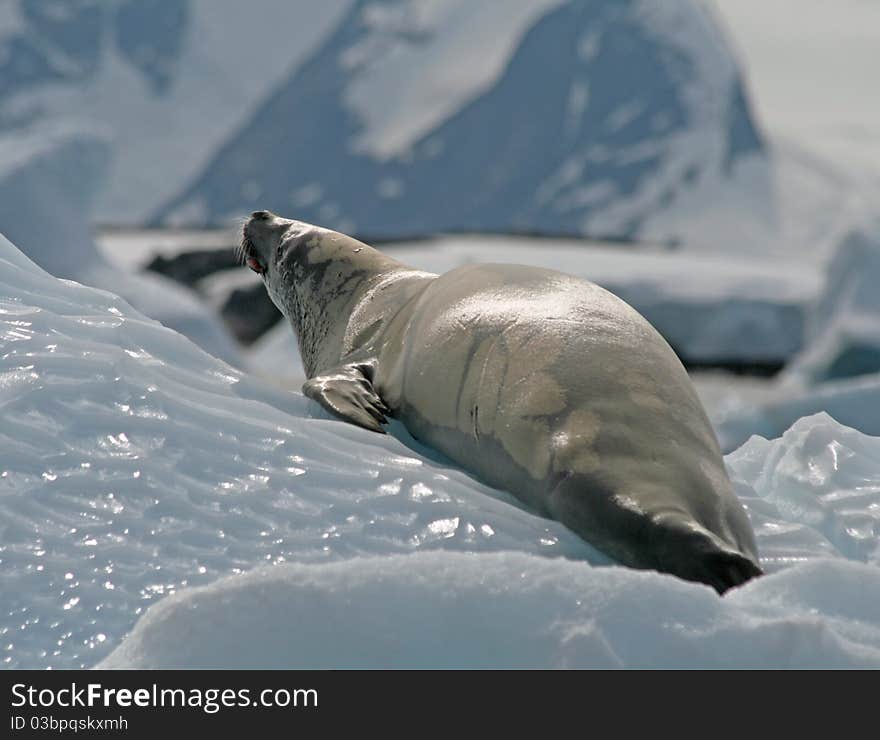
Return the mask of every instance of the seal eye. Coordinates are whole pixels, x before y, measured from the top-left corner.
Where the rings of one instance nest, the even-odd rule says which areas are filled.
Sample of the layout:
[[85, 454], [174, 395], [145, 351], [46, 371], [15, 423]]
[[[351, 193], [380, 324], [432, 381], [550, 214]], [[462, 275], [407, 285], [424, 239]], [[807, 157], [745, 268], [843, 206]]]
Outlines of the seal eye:
[[246, 261], [246, 265], [252, 270], [257, 273], [261, 275], [265, 273], [265, 269], [261, 263], [256, 259], [252, 257], [247, 257]]

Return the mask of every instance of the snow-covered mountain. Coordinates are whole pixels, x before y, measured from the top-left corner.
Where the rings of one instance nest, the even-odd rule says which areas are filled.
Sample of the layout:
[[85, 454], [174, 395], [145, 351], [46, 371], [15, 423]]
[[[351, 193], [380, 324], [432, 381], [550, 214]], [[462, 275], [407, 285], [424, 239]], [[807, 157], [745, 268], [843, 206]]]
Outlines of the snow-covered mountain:
[[715, 210], [750, 204], [750, 219], [771, 219], [771, 185], [764, 147], [747, 102], [740, 73], [716, 19], [701, 0], [513, 0], [504, 3], [463, 0], [297, 0], [291, 2], [215, 0], [124, 0], [114, 3], [0, 0], [0, 131], [69, 118], [106, 128], [115, 141], [107, 185], [95, 203], [94, 218], [101, 223], [180, 222], [203, 224], [223, 221], [260, 206], [338, 228], [376, 236], [395, 236], [456, 229], [687, 238], [687, 219], [711, 219]]
[[[216, 222], [259, 206], [349, 231], [388, 238], [442, 230], [515, 231], [633, 237], [655, 213], [688, 209], [689, 202], [740, 177], [747, 178], [757, 203], [769, 199], [769, 181], [760, 137], [749, 110], [737, 66], [713, 18], [700, 3], [684, 0], [659, 4], [642, 0], [520, 0], [503, 3], [475, 3], [468, 0], [363, 0], [355, 4], [327, 40], [273, 92], [186, 191], [156, 213], [156, 220]], [[651, 229], [650, 236], [666, 238], [681, 236], [674, 228]]]
[[117, 0], [113, 2], [81, 0], [0, 0], [0, 132], [26, 128], [42, 121], [71, 120], [109, 133], [113, 143], [108, 179], [94, 206], [94, 220], [106, 224], [137, 224], [198, 174], [226, 139], [234, 134], [275, 86], [318, 44], [350, 0], [247, 0]]

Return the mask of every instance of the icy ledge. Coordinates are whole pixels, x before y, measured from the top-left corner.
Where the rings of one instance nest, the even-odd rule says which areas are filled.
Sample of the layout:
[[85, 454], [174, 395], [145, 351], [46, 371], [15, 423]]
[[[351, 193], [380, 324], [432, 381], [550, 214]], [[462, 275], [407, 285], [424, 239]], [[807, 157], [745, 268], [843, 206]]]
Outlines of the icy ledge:
[[721, 600], [710, 590], [653, 574], [514, 553], [481, 554], [437, 553], [364, 558], [324, 566], [286, 565], [227, 579], [168, 598], [152, 608], [126, 641], [98, 667], [103, 668], [480, 668], [877, 667], [880, 661], [880, 568], [821, 560], [759, 581]]
[[505, 494], [488, 488], [400, 436], [380, 436], [325, 418], [298, 394], [285, 393], [229, 367], [108, 293], [52, 278], [0, 237], [0, 643], [5, 667], [120, 666], [310, 666], [415, 665], [424, 666], [743, 665], [880, 666], [880, 531], [880, 441], [841, 426], [825, 415], [800, 420], [781, 440], [755, 440], [727, 458], [738, 489], [754, 520], [766, 577], [720, 600], [709, 588], [661, 575], [615, 567], [563, 527], [523, 510]]

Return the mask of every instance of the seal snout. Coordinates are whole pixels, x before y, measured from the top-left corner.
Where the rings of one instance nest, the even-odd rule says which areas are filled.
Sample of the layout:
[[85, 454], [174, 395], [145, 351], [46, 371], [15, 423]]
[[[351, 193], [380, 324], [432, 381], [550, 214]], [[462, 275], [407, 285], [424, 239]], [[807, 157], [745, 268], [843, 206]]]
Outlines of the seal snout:
[[251, 270], [260, 275], [265, 275], [267, 268], [267, 258], [265, 253], [264, 244], [270, 236], [272, 222], [275, 217], [270, 211], [262, 210], [253, 212], [247, 222], [243, 225], [240, 252], [242, 260]]
[[242, 261], [251, 269], [261, 275], [266, 275], [277, 263], [281, 256], [281, 243], [291, 236], [291, 227], [296, 226], [298, 230], [296, 233], [304, 232], [309, 225], [281, 217], [268, 210], [253, 211], [242, 227], [242, 232], [240, 254]]

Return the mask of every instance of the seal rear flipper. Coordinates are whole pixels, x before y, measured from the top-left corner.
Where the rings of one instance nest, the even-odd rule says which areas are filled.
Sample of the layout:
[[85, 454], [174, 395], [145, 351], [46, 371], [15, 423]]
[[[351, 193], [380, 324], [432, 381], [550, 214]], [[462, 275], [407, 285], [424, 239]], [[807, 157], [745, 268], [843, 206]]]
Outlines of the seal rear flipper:
[[742, 585], [753, 578], [763, 575], [763, 570], [750, 558], [736, 551], [720, 550], [705, 554], [702, 561], [703, 577], [698, 579], [712, 586], [720, 595], [728, 590]]
[[744, 584], [753, 578], [763, 575], [763, 571], [751, 557], [725, 543], [716, 535], [698, 525], [692, 523], [686, 527], [670, 527], [658, 538], [665, 542], [658, 548], [661, 558], [658, 569], [688, 580], [703, 583], [712, 587], [720, 594]]
[[318, 402], [326, 409], [343, 420], [379, 433], [386, 433], [380, 424], [387, 423], [388, 407], [374, 389], [370, 380], [364, 372], [365, 368], [359, 364], [343, 366], [308, 380], [302, 387], [304, 395]]
[[619, 562], [630, 567], [668, 573], [684, 580], [707, 584], [721, 594], [763, 574], [755, 560], [699, 523], [685, 511], [675, 509], [651, 513], [648, 508], [653, 498], [648, 493], [619, 495], [616, 488], [596, 476], [590, 478], [574, 475], [563, 477], [549, 495], [547, 501], [547, 512], [594, 546]]

